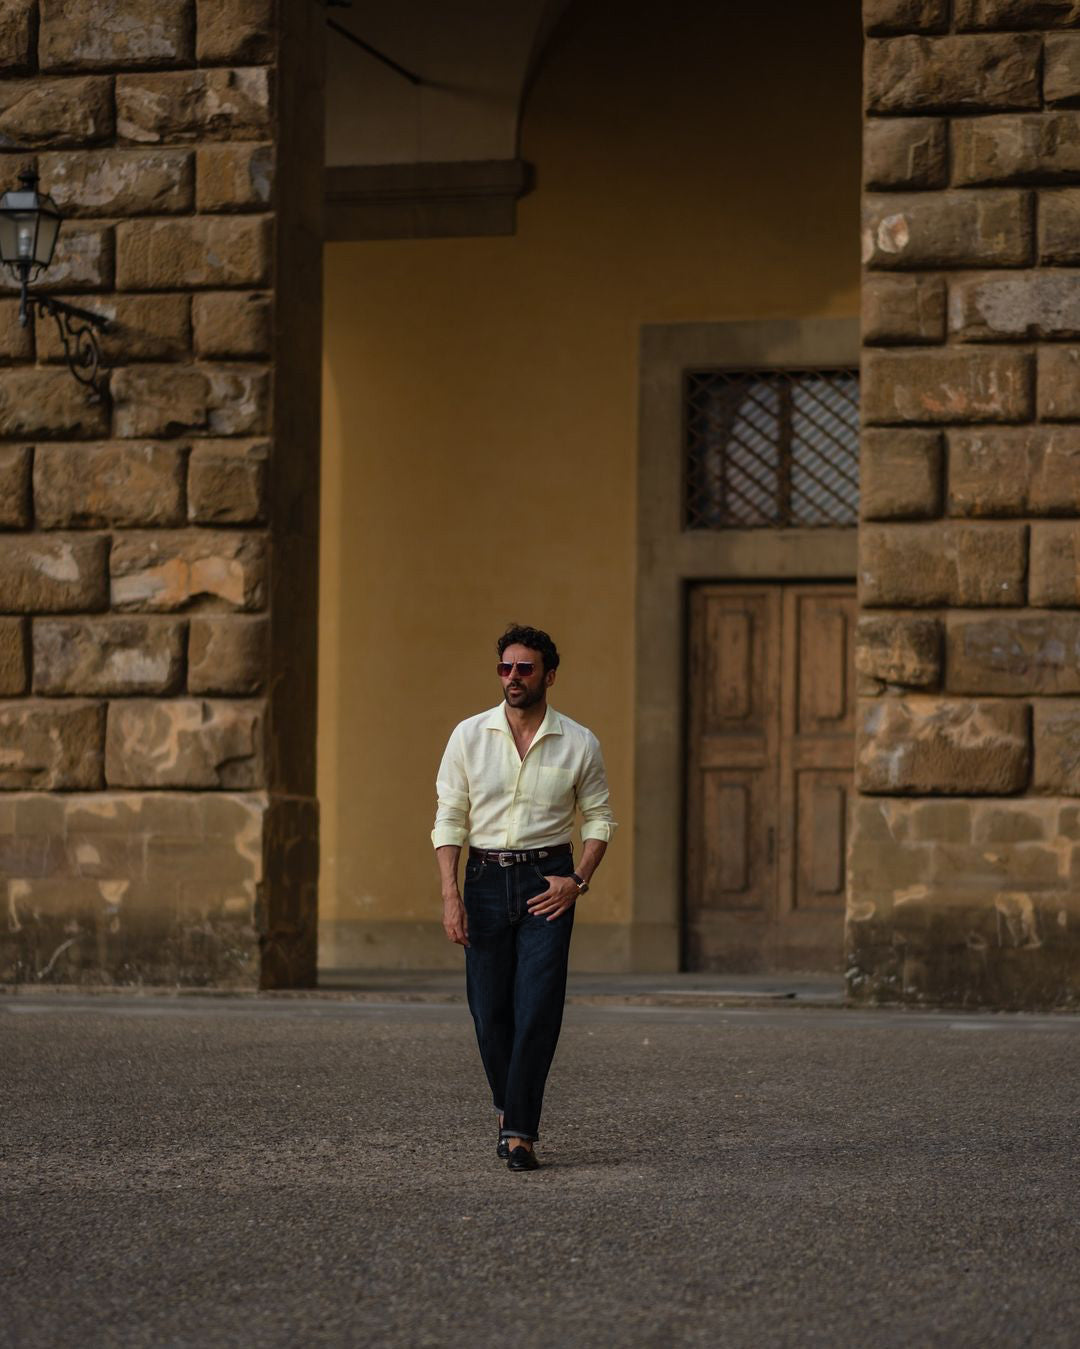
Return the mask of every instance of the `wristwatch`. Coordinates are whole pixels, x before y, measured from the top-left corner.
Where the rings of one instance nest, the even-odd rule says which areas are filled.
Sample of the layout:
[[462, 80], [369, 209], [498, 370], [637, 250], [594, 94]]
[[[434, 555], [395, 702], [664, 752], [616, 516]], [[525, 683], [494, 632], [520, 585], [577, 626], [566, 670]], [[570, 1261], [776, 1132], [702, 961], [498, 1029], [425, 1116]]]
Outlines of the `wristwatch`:
[[573, 872], [571, 877], [577, 886], [579, 894], [585, 894], [589, 889], [589, 885], [578, 873]]

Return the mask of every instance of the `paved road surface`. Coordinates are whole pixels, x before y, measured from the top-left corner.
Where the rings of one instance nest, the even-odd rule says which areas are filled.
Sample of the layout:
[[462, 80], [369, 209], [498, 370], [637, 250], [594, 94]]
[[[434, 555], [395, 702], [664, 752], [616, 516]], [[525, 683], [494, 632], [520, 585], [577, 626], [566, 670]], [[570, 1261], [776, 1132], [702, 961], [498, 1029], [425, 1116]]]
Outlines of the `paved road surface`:
[[498, 1163], [469, 1022], [461, 1006], [306, 1000], [39, 996], [0, 996], [0, 1345], [57, 1346], [569, 1346], [1075, 1346], [1080, 1340], [1079, 1019], [806, 1010], [571, 1007], [550, 1085], [539, 1173], [512, 1176]]

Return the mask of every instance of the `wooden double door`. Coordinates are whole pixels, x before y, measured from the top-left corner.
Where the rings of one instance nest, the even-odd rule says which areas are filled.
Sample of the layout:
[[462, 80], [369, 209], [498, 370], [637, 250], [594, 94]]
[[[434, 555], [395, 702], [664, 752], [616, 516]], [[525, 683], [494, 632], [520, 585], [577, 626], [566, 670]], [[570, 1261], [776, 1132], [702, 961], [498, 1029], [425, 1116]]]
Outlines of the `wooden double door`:
[[839, 584], [785, 584], [734, 586], [702, 584], [691, 593], [690, 616], [686, 958], [689, 969], [722, 971], [839, 970], [842, 960], [847, 820], [853, 778], [854, 700], [853, 642], [856, 607], [854, 586]]

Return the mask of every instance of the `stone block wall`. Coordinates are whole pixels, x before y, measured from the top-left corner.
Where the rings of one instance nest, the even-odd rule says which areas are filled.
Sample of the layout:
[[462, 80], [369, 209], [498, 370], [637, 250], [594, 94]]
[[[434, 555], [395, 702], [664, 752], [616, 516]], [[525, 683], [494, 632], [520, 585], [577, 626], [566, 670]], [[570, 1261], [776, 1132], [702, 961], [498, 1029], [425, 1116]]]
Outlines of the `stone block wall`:
[[848, 908], [849, 991], [856, 999], [1018, 1007], [1080, 1005], [1080, 269], [1080, 6], [1072, 0], [864, 0], [865, 66], [862, 516], [857, 667], [861, 695]]
[[314, 693], [321, 318], [322, 76], [323, 17], [319, 5], [250, 0], [0, 0], [0, 178], [6, 188], [31, 164], [65, 215], [54, 263], [38, 286], [114, 320], [102, 346], [109, 370], [105, 395], [94, 403], [69, 372], [51, 319], [21, 329], [12, 277], [0, 284], [0, 434], [0, 886], [5, 887], [0, 981], [298, 984], [314, 981], [317, 835], [314, 776]]

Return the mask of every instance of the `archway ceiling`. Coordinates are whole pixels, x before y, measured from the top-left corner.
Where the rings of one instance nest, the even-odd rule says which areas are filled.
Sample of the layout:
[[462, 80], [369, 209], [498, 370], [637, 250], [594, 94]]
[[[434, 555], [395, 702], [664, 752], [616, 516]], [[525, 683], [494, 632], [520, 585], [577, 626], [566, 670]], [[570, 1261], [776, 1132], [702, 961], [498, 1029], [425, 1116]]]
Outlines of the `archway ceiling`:
[[439, 164], [513, 160], [517, 156], [521, 103], [542, 48], [569, 0], [471, 0], [447, 5], [446, 0], [352, 0], [351, 6], [328, 8], [329, 17], [423, 79], [417, 87], [329, 28], [327, 32], [327, 166]]

